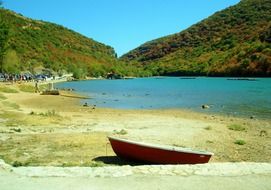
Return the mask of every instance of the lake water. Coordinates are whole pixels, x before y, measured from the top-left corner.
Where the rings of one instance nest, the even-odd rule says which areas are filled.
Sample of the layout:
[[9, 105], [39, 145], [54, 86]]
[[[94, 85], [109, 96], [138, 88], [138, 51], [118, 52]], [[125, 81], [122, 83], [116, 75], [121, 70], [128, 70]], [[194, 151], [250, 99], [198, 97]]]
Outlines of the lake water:
[[[255, 80], [230, 80], [226, 78], [214, 78], [202, 77], [192, 78], [170, 77], [161, 77], [157, 78], [141, 78], [126, 80], [95, 80], [68, 82], [56, 84], [56, 88], [73, 88], [78, 92], [93, 97], [87, 100], [82, 100], [82, 103], [88, 102], [89, 105], [96, 105], [99, 107], [103, 107], [127, 109], [150, 109], [173, 108], [181, 108], [190, 109], [196, 111], [242, 116], [254, 116], [262, 118], [271, 118], [271, 78], [258, 78]], [[200, 106], [204, 104], [210, 105], [209, 109], [202, 109]]]

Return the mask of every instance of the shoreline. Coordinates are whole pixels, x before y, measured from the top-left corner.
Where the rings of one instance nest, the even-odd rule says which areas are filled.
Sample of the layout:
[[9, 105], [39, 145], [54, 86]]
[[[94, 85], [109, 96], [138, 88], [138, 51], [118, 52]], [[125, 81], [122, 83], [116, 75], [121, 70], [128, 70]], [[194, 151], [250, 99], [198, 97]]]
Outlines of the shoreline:
[[[253, 96], [249, 96], [248, 100], [243, 101], [239, 98], [241, 102], [237, 100], [238, 99], [233, 97], [239, 95], [232, 93], [231, 99], [227, 101], [227, 96], [223, 95], [216, 99], [218, 100], [213, 100], [209, 98], [205, 98], [201, 99], [201, 97], [197, 95], [196, 98], [190, 100], [189, 97], [185, 93], [179, 96], [184, 96], [184, 98], [180, 97], [172, 96], [170, 97], [177, 98], [175, 103], [169, 99], [170, 98], [166, 96], [161, 100], [167, 103], [160, 103], [156, 98], [156, 94], [148, 92], [147, 90], [141, 92], [143, 93], [135, 93], [132, 91], [128, 91], [123, 93], [115, 91], [103, 89], [97, 91], [97, 87], [100, 83], [92, 82], [94, 83], [82, 83], [83, 85], [66, 84], [61, 84], [58, 86], [75, 88], [80, 91], [77, 92], [85, 95], [86, 94], [92, 94], [92, 92], [85, 89], [81, 88], [81, 86], [86, 85], [91, 89], [92, 84], [94, 86], [93, 92], [95, 92], [95, 98], [89, 101], [85, 101], [88, 104], [97, 106], [101, 108], [123, 109], [126, 110], [139, 110], [170, 109], [191, 110], [195, 112], [202, 113], [211, 114], [234, 117], [269, 120], [271, 118], [269, 113], [271, 113], [267, 106], [262, 105], [261, 102], [265, 102], [263, 98], [259, 98], [259, 101], [257, 98], [253, 99]], [[101, 84], [105, 85], [108, 83], [103, 81]], [[167, 108], [167, 106], [174, 107], [172, 108]], [[230, 82], [228, 85], [234, 84]], [[232, 104], [228, 102], [232, 100]], [[179, 106], [179, 109], [177, 106], [177, 109], [175, 105]], [[236, 89], [232, 91], [236, 92]], [[242, 94], [245, 96], [242, 91], [241, 95]], [[264, 98], [267, 98], [266, 94]], [[81, 101], [83, 105], [84, 101]], [[127, 83], [125, 81], [124, 85]], [[250, 83], [254, 85], [255, 83]]]
[[[83, 166], [124, 165], [129, 163], [109, 159], [116, 157], [110, 146], [106, 153], [107, 136], [110, 135], [120, 136], [128, 139], [166, 145], [185, 147], [213, 152], [215, 154], [209, 162], [238, 162], [242, 161], [255, 162], [270, 162], [270, 156], [271, 152], [270, 147], [271, 122], [269, 120], [242, 118], [194, 112], [189, 110], [172, 109], [138, 110], [129, 110], [105, 108], [99, 108], [91, 106], [85, 108], [80, 102], [80, 98], [75, 98], [64, 96], [42, 95], [21, 91], [15, 86], [11, 87], [17, 89], [18, 93], [8, 93], [0, 92], [5, 98], [0, 100], [0, 159], [4, 159], [8, 163], [12, 165], [33, 166]], [[245, 143], [240, 146], [239, 141]]]

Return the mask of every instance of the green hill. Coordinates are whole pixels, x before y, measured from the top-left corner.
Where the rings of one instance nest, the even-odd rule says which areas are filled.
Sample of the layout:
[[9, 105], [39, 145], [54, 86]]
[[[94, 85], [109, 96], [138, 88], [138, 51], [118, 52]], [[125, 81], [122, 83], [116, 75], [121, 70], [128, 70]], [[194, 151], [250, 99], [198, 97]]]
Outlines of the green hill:
[[120, 59], [131, 62], [131, 64], [141, 64], [147, 72], [153, 75], [198, 75], [221, 76], [271, 76], [271, 0], [242, 0], [239, 4], [218, 12], [206, 19], [198, 23], [179, 33], [151, 41], [146, 43], [122, 56]]
[[107, 72], [114, 71], [124, 75], [134, 73], [133, 68], [127, 66], [116, 58], [116, 54], [113, 48], [81, 35], [62, 26], [47, 22], [30, 19], [6, 9], [0, 8], [0, 72], [6, 72], [17, 73], [23, 71], [32, 71], [36, 68], [45, 68], [60, 72], [66, 71], [71, 72], [78, 78], [88, 75], [91, 76], [104, 76]]

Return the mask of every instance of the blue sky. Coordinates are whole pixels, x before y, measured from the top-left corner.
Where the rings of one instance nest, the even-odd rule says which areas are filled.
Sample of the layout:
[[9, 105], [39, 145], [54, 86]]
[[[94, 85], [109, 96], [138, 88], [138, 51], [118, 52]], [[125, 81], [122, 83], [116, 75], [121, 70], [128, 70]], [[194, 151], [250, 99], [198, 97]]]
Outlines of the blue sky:
[[232, 5], [236, 4], [241, 0], [72, 0], [3, 0], [5, 9], [7, 8], [31, 18], [60, 24], [95, 40], [111, 46], [114, 48], [118, 55], [122, 55], [144, 43], [153, 39], [181, 31], [216, 12]]

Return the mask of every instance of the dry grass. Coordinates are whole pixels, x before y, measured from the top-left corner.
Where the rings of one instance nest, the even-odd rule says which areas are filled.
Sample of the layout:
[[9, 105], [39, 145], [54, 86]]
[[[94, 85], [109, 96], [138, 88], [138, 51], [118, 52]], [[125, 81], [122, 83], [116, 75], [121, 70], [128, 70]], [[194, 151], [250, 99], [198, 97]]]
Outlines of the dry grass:
[[61, 115], [53, 110], [50, 110], [46, 112], [32, 112], [29, 114], [25, 114], [21, 112], [9, 111], [4, 111], [0, 112], [0, 118], [4, 118], [4, 120], [2, 123], [2, 128], [0, 128], [0, 131], [7, 131], [7, 129], [3, 126], [10, 127], [14, 127], [21, 126], [25, 129], [32, 129], [34, 132], [35, 130], [34, 126], [39, 126], [40, 128], [44, 128], [45, 132], [47, 130], [51, 130], [56, 127], [55, 124], [61, 125], [67, 124], [65, 123], [70, 122], [70, 118], [61, 116]]
[[229, 130], [238, 131], [244, 131], [247, 129], [243, 126], [238, 124], [232, 124], [227, 126]]
[[31, 110], [30, 115], [38, 116], [37, 115], [39, 116], [48, 117], [61, 117], [61, 115], [54, 110], [49, 110], [46, 112], [36, 113], [32, 111]]
[[8, 98], [2, 94], [0, 94], [0, 100], [4, 100]]
[[23, 92], [25, 92], [34, 93], [35, 91], [35, 87], [32, 85], [24, 84], [22, 84], [18, 86], [19, 90]]
[[10, 108], [17, 110], [21, 109], [19, 108], [21, 107], [17, 104], [12, 102], [7, 101], [3, 101], [2, 104], [7, 107]]
[[19, 135], [13, 134], [11, 138], [3, 143], [0, 144], [0, 156], [7, 162], [14, 165], [19, 166], [35, 166], [39, 165], [62, 166], [101, 166], [102, 164], [92, 160], [95, 158], [108, 155], [113, 155], [112, 149], [109, 149], [110, 146], [107, 147], [107, 153], [106, 154], [107, 134], [99, 132], [95, 133], [91, 133], [59, 134], [46, 134], [24, 135]]
[[0, 86], [0, 92], [7, 93], [18, 93], [19, 91], [13, 88], [8, 87], [4, 86]]

